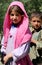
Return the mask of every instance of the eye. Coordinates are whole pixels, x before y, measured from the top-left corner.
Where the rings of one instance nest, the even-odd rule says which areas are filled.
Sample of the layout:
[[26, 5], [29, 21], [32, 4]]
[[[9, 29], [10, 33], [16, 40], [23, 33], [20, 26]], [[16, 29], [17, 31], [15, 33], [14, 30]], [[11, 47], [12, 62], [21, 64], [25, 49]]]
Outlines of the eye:
[[41, 22], [39, 20], [36, 22]]
[[19, 14], [16, 14], [16, 16], [19, 16]]
[[14, 14], [9, 14], [12, 16], [14, 16]]
[[41, 22], [39, 20], [35, 20], [32, 22]]
[[36, 22], [36, 20], [32, 21], [35, 22]]

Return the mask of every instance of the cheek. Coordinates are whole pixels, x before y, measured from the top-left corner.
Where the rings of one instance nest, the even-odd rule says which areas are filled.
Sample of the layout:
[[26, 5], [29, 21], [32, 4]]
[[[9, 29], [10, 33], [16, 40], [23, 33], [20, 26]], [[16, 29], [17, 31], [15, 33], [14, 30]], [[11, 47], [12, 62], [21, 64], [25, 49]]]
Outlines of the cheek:
[[30, 23], [34, 26], [36, 24], [33, 22]]
[[10, 16], [11, 21], [13, 18], [13, 16]]
[[39, 26], [42, 24], [38, 23], [38, 27]]
[[20, 22], [22, 18], [20, 17], [18, 17], [18, 19]]

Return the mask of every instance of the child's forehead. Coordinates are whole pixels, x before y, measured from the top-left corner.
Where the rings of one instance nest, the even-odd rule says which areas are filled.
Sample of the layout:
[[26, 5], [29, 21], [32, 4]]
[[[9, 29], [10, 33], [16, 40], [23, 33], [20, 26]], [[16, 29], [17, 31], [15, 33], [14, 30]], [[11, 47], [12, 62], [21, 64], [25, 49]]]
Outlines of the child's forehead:
[[33, 16], [35, 17], [31, 17], [34, 18], [40, 18], [37, 16]]
[[14, 14], [18, 14], [20, 13], [16, 10], [13, 9], [8, 13], [12, 14], [10, 13]]
[[15, 10], [15, 12], [20, 14], [23, 15], [24, 13], [22, 9], [18, 6], [11, 6], [9, 10], [9, 14], [10, 13], [13, 11], [14, 12]]
[[13, 9], [12, 8], [11, 12], [16, 12], [17, 14], [17, 11]]
[[15, 14], [19, 14], [18, 11], [16, 11], [13, 9], [10, 14], [12, 13]]
[[33, 19], [37, 20], [41, 20], [39, 17], [35, 16], [33, 18], [32, 16], [32, 21]]
[[41, 19], [39, 17], [35, 16], [31, 18], [34, 19], [34, 18], [37, 19]]

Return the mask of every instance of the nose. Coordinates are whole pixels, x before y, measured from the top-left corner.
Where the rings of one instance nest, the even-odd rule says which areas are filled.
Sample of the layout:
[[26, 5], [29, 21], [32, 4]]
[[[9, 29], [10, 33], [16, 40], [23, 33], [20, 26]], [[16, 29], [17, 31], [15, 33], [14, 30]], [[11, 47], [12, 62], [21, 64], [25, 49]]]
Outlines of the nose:
[[14, 20], [16, 20], [16, 16], [15, 15], [11, 18]]
[[14, 14], [14, 19], [16, 19], [16, 16]]
[[37, 25], [38, 24], [36, 20], [35, 24]]

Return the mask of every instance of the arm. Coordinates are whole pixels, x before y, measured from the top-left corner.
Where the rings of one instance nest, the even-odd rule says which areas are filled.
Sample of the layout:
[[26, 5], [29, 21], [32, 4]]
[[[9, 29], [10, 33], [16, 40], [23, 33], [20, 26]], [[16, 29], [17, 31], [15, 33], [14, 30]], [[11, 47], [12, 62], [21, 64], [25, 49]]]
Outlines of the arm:
[[35, 43], [38, 48], [42, 48], [42, 41], [38, 41], [34, 39], [31, 39], [31, 41], [34, 45]]
[[4, 35], [1, 41], [1, 52], [6, 52], [4, 48], [4, 44], [3, 46], [4, 42]]
[[6, 53], [4, 52], [6, 52], [4, 48], [4, 44], [3, 46], [4, 42], [4, 35], [1, 41], [1, 51], [0, 49], [1, 55], [1, 62], [4, 63], [3, 59], [4, 57], [5, 55], [6, 57]]
[[[26, 42], [26, 43], [17, 48], [13, 51], [4, 57], [5, 63], [7, 63], [5, 62], [11, 57], [13, 57], [13, 60], [16, 61], [17, 61], [26, 56], [29, 52], [30, 46], [30, 42]], [[7, 59], [7, 60], [6, 60], [6, 59]]]
[[22, 46], [18, 48], [13, 51], [12, 50], [13, 58], [15, 61], [16, 61], [26, 56], [29, 52], [30, 46], [30, 42], [26, 42], [26, 43], [22, 45]]
[[37, 40], [36, 40], [32, 38], [31, 41], [33, 44], [36, 44]]

